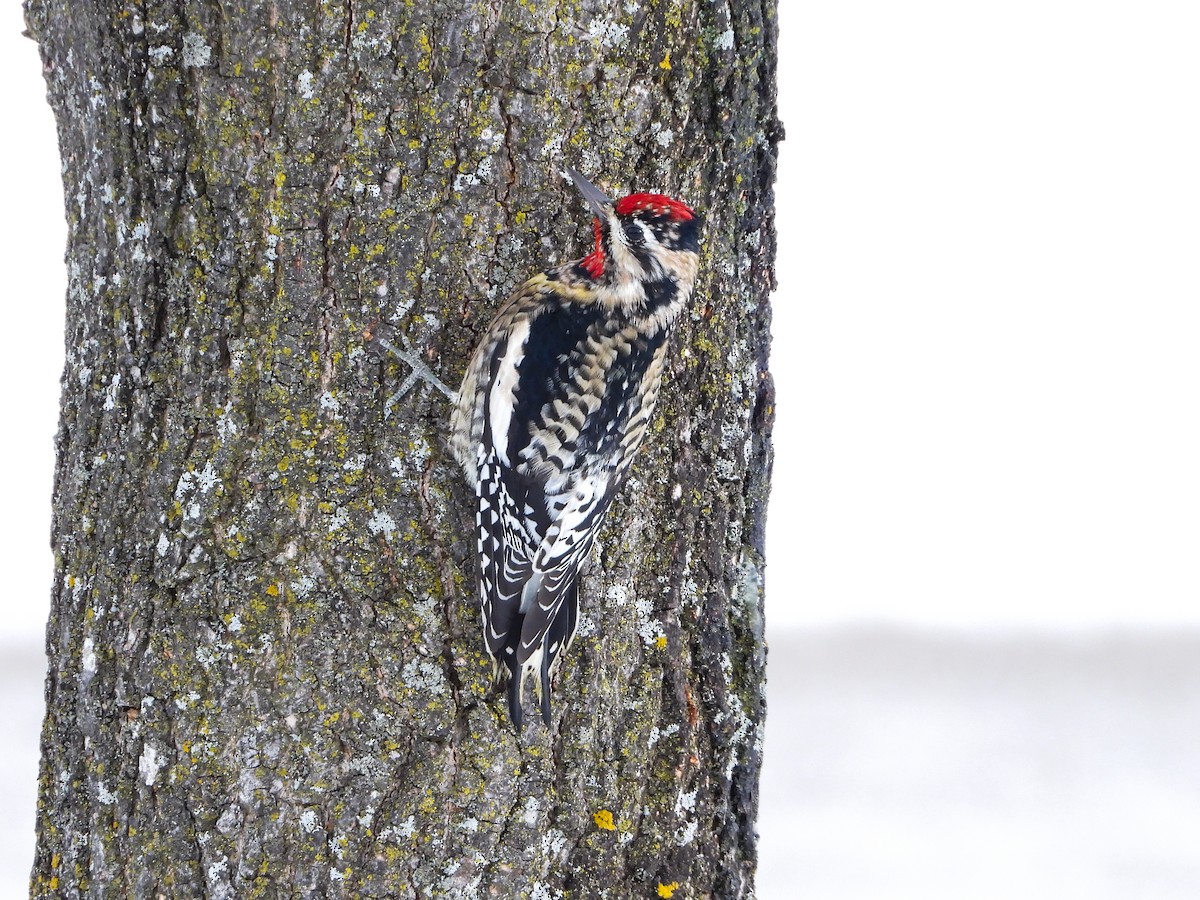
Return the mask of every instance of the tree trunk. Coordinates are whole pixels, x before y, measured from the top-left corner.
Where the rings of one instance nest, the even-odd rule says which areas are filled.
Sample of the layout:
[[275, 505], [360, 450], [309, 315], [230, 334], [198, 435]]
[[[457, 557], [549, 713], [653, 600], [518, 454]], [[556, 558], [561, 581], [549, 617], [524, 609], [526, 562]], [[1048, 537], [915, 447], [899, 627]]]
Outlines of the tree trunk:
[[[579, 3], [277, 0], [26, 0], [59, 129], [69, 229], [66, 351], [52, 534], [55, 562], [34, 897], [750, 897], [764, 703], [763, 542], [773, 398], [767, 364], [776, 145], [774, 0], [585, 0]], [[499, 302], [531, 273], [588, 251], [588, 215], [558, 170], [570, 163], [614, 195], [640, 189], [675, 194], [706, 215], [701, 281], [674, 343], [657, 419], [582, 584], [583, 623], [556, 684], [553, 727], [534, 721], [517, 737], [490, 685], [474, 591], [473, 498], [444, 445], [450, 403], [420, 379], [400, 360], [378, 356], [362, 330], [382, 321], [452, 388]]]

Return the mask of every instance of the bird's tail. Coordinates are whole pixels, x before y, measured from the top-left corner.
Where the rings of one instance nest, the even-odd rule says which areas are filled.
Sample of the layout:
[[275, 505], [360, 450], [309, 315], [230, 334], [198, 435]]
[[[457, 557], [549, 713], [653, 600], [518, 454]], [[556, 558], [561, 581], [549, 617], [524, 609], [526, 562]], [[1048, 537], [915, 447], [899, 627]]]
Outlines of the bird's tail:
[[[532, 677], [543, 722], [548, 727], [551, 721], [551, 680], [561, 662], [561, 655], [570, 646], [578, 625], [578, 584], [574, 579], [564, 592], [555, 614], [538, 647], [532, 648], [523, 662], [519, 660], [516, 646], [505, 650], [497, 665], [497, 674], [502, 678], [507, 677], [506, 693], [510, 718], [518, 732], [522, 727], [525, 680]], [[522, 633], [520, 628], [513, 630], [514, 636]], [[519, 639], [512, 642], [515, 646]]]

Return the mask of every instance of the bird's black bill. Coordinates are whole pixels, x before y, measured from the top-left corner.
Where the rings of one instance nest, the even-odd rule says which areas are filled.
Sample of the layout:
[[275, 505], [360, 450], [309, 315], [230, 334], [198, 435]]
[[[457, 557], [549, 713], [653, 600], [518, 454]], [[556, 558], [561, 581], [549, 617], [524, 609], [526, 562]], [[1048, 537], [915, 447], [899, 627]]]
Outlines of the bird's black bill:
[[607, 196], [583, 176], [571, 167], [567, 167], [566, 171], [585, 200], [596, 216], [602, 219], [606, 218], [608, 208], [611, 207], [611, 202]]

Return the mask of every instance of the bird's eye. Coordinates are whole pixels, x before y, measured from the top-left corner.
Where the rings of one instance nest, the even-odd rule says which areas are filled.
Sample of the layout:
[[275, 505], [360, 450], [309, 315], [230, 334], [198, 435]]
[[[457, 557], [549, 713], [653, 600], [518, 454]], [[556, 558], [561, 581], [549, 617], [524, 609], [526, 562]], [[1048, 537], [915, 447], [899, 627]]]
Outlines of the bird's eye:
[[634, 246], [642, 246], [645, 242], [645, 236], [642, 227], [636, 223], [629, 223], [624, 225], [623, 229], [625, 234], [627, 244]]

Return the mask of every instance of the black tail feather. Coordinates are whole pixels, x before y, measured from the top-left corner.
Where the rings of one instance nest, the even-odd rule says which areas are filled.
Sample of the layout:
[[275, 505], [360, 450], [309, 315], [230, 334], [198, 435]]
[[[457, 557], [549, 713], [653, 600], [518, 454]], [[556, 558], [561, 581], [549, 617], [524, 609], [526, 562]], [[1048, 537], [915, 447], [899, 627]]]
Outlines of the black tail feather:
[[[551, 692], [551, 680], [560, 662], [561, 654], [571, 645], [578, 623], [578, 582], [573, 582], [564, 592], [563, 599], [543, 639], [543, 650], [539, 671], [535, 674], [540, 713], [546, 727], [550, 726], [552, 717]], [[497, 673], [506, 683], [506, 695], [510, 719], [519, 733], [523, 723], [524, 679], [518, 657], [524, 616], [514, 611], [506, 635], [506, 644], [500, 651], [501, 657], [497, 664]]]
[[547, 657], [544, 653], [542, 660], [540, 675], [540, 708], [543, 721], [546, 727], [550, 727], [551, 721], [550, 686], [549, 667]]
[[578, 596], [578, 581], [574, 580], [565, 591], [558, 611], [546, 634], [546, 655], [543, 663], [551, 674], [555, 672], [561, 655], [571, 645], [577, 626], [579, 601]]
[[515, 672], [510, 669], [506, 691], [510, 719], [519, 734], [523, 723], [522, 689], [519, 666]]

